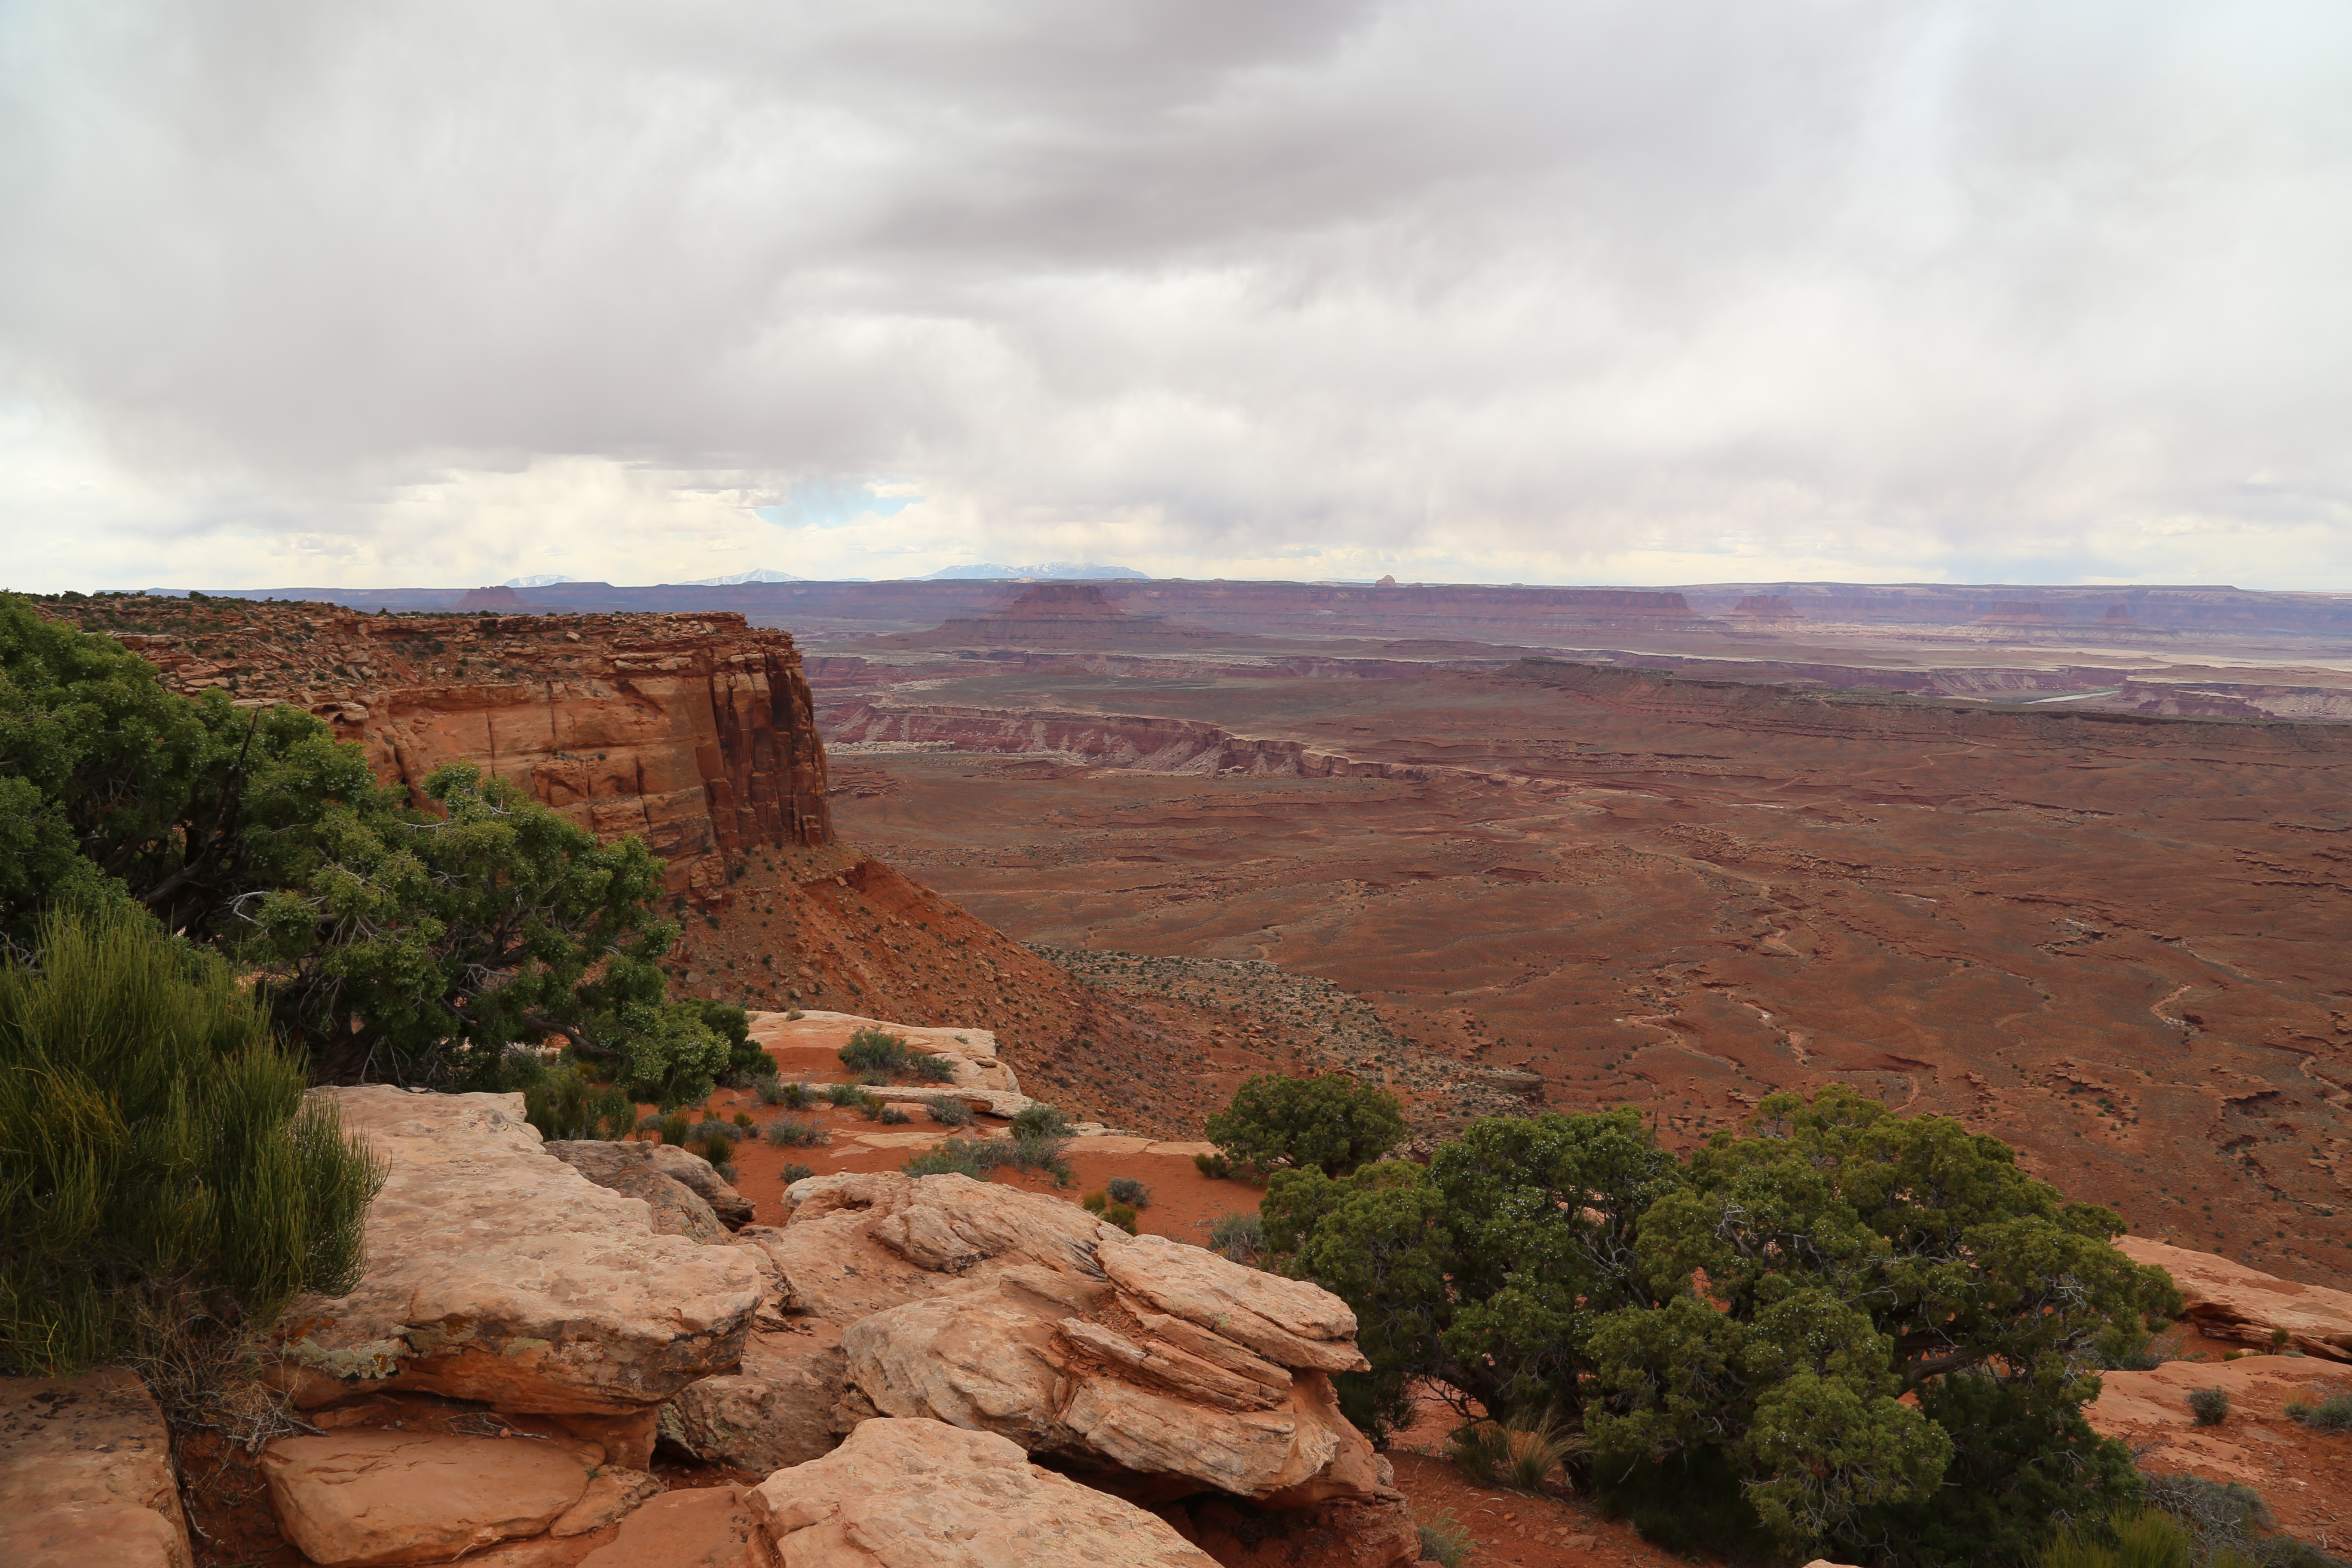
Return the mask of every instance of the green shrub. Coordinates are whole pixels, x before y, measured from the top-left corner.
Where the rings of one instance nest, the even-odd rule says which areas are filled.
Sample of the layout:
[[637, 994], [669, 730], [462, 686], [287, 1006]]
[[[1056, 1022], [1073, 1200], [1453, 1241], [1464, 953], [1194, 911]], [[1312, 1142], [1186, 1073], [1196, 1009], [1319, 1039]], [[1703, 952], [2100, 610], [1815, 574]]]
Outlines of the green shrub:
[[857, 1029], [837, 1053], [839, 1059], [854, 1071], [886, 1075], [907, 1068], [909, 1053], [903, 1037], [870, 1027]]
[[1465, 1568], [1475, 1550], [1475, 1542], [1468, 1530], [1460, 1523], [1451, 1509], [1415, 1514], [1423, 1561], [1438, 1563], [1444, 1568]]
[[907, 1111], [896, 1105], [885, 1104], [877, 1112], [876, 1120], [886, 1124], [901, 1125], [909, 1123], [912, 1119]]
[[951, 1138], [932, 1148], [915, 1152], [900, 1167], [904, 1173], [917, 1177], [953, 1173], [985, 1181], [991, 1166], [982, 1164], [978, 1151], [988, 1146], [976, 1141]]
[[1106, 1222], [1124, 1230], [1131, 1237], [1139, 1232], [1138, 1213], [1132, 1206], [1125, 1204], [1111, 1204], [1102, 1215]]
[[821, 1146], [829, 1142], [829, 1131], [821, 1124], [787, 1116], [781, 1117], [764, 1129], [762, 1135], [766, 1142], [782, 1147], [807, 1147]]
[[745, 1133], [754, 1131], [756, 1127], [755, 1120], [748, 1113], [739, 1111], [730, 1119], [733, 1124]]
[[661, 1116], [656, 1126], [663, 1143], [677, 1147], [683, 1147], [687, 1144], [692, 1125], [686, 1112], [678, 1110]]
[[923, 1103], [929, 1120], [938, 1124], [958, 1127], [971, 1125], [975, 1119], [973, 1111], [962, 1101], [952, 1097], [941, 1095], [931, 1097]]
[[788, 1187], [795, 1182], [815, 1175], [814, 1167], [800, 1163], [788, 1163], [783, 1166], [781, 1175], [782, 1183]]
[[617, 1140], [626, 1136], [635, 1121], [635, 1104], [618, 1085], [594, 1085], [575, 1067], [567, 1066], [548, 1073], [524, 1089], [526, 1120], [549, 1141]]
[[1011, 1130], [1015, 1139], [1055, 1139], [1066, 1137], [1071, 1124], [1055, 1107], [1040, 1102], [1033, 1102], [1011, 1119]]
[[2231, 1400], [2227, 1391], [2218, 1387], [2208, 1387], [2190, 1391], [2185, 1397], [2197, 1425], [2202, 1426], [2219, 1426], [2225, 1421], [2230, 1412]]
[[1232, 1163], [1222, 1154], [1211, 1153], [1196, 1153], [1192, 1158], [1197, 1170], [1202, 1174], [1212, 1179], [1231, 1179], [1234, 1173]]
[[1084, 1194], [1080, 1205], [1088, 1211], [1099, 1215], [1107, 1207], [1108, 1200], [1106, 1194], [1100, 1190]]
[[1449, 1439], [1447, 1458], [1462, 1472], [1480, 1483], [1529, 1492], [1538, 1491], [1571, 1459], [1590, 1451], [1580, 1433], [1573, 1432], [1550, 1410], [1514, 1412], [1502, 1421], [1483, 1418], [1457, 1429]]
[[901, 1167], [907, 1173], [919, 1176], [954, 1173], [985, 1181], [992, 1171], [1007, 1166], [1044, 1172], [1053, 1176], [1057, 1185], [1067, 1185], [1074, 1179], [1061, 1154], [1062, 1142], [1051, 1139], [977, 1139], [953, 1138], [909, 1158]]
[[2064, 1529], [2038, 1559], [2039, 1568], [2192, 1568], [2197, 1555], [2193, 1540], [2179, 1521], [2158, 1509], [2146, 1509], [2113, 1521], [2073, 1524]]
[[383, 1173], [327, 1106], [305, 1103], [302, 1063], [273, 1039], [265, 1014], [224, 962], [173, 938], [145, 915], [118, 905], [79, 918], [51, 915], [33, 923], [33, 962], [0, 965], [0, 1371], [26, 1374], [68, 1373], [106, 1359], [173, 1354], [212, 1328], [235, 1336], [266, 1329], [297, 1293], [346, 1291], [359, 1273], [362, 1220]]
[[1149, 1207], [1150, 1203], [1150, 1189], [1139, 1180], [1129, 1177], [1112, 1177], [1108, 1183], [1105, 1189], [1110, 1200], [1140, 1209]]
[[1207, 1135], [1234, 1169], [1262, 1174], [1278, 1168], [1315, 1168], [1332, 1177], [1346, 1175], [1388, 1151], [1403, 1138], [1407, 1128], [1395, 1096], [1341, 1073], [1304, 1079], [1269, 1074], [1252, 1077], [1242, 1085], [1227, 1110], [1207, 1118]]
[[2339, 1392], [2329, 1395], [2315, 1405], [2307, 1401], [2289, 1401], [2284, 1407], [2284, 1412], [2290, 1418], [2315, 1430], [2338, 1433], [2352, 1432], [2352, 1394]]
[[954, 1065], [945, 1056], [927, 1052], [914, 1054], [909, 1064], [914, 1077], [924, 1081], [946, 1083], [954, 1081]]
[[835, 1107], [861, 1109], [875, 1101], [863, 1087], [853, 1083], [824, 1085], [822, 1092], [824, 1099]]
[[2031, 1560], [2063, 1512], [2102, 1514], [2136, 1499], [2128, 1450], [2089, 1431], [2080, 1411], [2097, 1386], [2095, 1364], [2127, 1331], [2178, 1314], [2181, 1298], [2160, 1270], [2138, 1268], [2110, 1244], [2123, 1225], [2110, 1210], [2069, 1202], [2021, 1170], [2007, 1146], [1942, 1117], [1904, 1118], [1834, 1085], [1813, 1097], [1768, 1095], [1738, 1134], [1726, 1129], [1685, 1159], [1659, 1147], [1634, 1111], [1482, 1120], [1435, 1151], [1429, 1165], [1376, 1163], [1337, 1180], [1309, 1162], [1272, 1173], [1261, 1215], [1267, 1245], [1291, 1272], [1330, 1289], [1354, 1310], [1370, 1371], [1334, 1379], [1350, 1417], [1385, 1418], [1424, 1378], [1487, 1411], [1549, 1405], [1590, 1438], [1601, 1500], [1678, 1550], [1777, 1552], [1858, 1561], [1896, 1540], [1916, 1565]]
[[1238, 1263], [1255, 1266], [1264, 1258], [1267, 1250], [1265, 1235], [1260, 1215], [1255, 1212], [1231, 1212], [1220, 1216], [1211, 1225], [1209, 1248]]

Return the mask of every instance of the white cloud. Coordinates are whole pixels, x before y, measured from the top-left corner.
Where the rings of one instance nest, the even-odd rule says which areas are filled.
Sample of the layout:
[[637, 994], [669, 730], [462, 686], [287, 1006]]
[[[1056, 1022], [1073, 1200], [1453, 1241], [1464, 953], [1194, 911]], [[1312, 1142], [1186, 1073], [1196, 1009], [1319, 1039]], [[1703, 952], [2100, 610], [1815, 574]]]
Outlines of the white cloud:
[[2274, 586], [2352, 586], [2352, 14], [2326, 4], [1611, 3], [1399, 0], [896, 3], [794, 11], [730, 0], [680, 8], [540, 0], [316, 8], [234, 0], [195, 10], [126, 1], [0, 11], [0, 519], [11, 584], [473, 583], [531, 574], [675, 581], [767, 563], [799, 574], [901, 575], [969, 560], [1093, 560], [1181, 574], [1653, 582], [1780, 576], [2224, 580]]

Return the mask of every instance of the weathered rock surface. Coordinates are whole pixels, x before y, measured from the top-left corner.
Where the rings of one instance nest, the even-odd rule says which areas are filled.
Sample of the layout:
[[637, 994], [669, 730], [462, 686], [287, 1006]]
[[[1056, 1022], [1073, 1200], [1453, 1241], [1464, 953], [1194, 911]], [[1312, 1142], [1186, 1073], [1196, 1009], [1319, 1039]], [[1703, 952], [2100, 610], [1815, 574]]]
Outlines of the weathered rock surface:
[[748, 1489], [733, 1486], [674, 1490], [646, 1504], [623, 1522], [615, 1539], [581, 1560], [581, 1568], [769, 1568], [775, 1560], [748, 1503]]
[[635, 1195], [645, 1195], [615, 1184], [617, 1178], [656, 1173], [681, 1184], [700, 1200], [719, 1223], [734, 1231], [753, 1218], [753, 1206], [707, 1160], [687, 1150], [666, 1144], [632, 1140], [612, 1141], [554, 1141], [544, 1144], [545, 1152], [572, 1166], [593, 1182]]
[[838, 1050], [857, 1031], [870, 1028], [900, 1037], [911, 1050], [939, 1057], [950, 1063], [954, 1074], [950, 1088], [1019, 1092], [1019, 1084], [1010, 1067], [1000, 1059], [993, 1031], [961, 1026], [917, 1026], [862, 1016], [821, 1010], [805, 1010], [797, 1017], [780, 1012], [753, 1012], [750, 1016], [750, 1037], [774, 1055], [788, 1077], [795, 1067], [835, 1066]]
[[777, 1331], [753, 1330], [738, 1370], [692, 1383], [661, 1408], [661, 1435], [703, 1460], [728, 1464], [758, 1475], [821, 1457], [837, 1443], [836, 1405], [846, 1368], [839, 1327], [820, 1320], [798, 1320]]
[[838, 1449], [825, 1458], [776, 1472], [751, 1494], [751, 1509], [790, 1568], [1211, 1568], [1215, 1560], [1188, 1543], [1169, 1523], [1143, 1510], [1030, 1464], [1021, 1449], [1003, 1437], [923, 1420], [869, 1420], [857, 1426]]
[[[259, 1465], [282, 1534], [314, 1563], [334, 1568], [445, 1562], [498, 1542], [545, 1532], [582, 1505], [603, 1452], [593, 1446], [520, 1437], [500, 1438], [358, 1428], [272, 1440]], [[598, 1505], [570, 1519], [574, 1534], [599, 1528], [618, 1516], [614, 1498], [599, 1497]], [[633, 1490], [640, 1479], [633, 1475], [612, 1492]]]
[[367, 1215], [365, 1274], [350, 1296], [297, 1303], [280, 1333], [297, 1402], [309, 1408], [386, 1385], [484, 1401], [502, 1411], [627, 1415], [648, 1410], [692, 1381], [737, 1363], [761, 1289], [758, 1269], [743, 1249], [653, 1234], [645, 1204], [596, 1185], [542, 1151], [540, 1135], [522, 1120], [520, 1095], [414, 1095], [383, 1085], [315, 1090], [391, 1164], [385, 1186]]
[[2165, 1268], [2183, 1293], [2186, 1317], [2209, 1337], [2269, 1349], [2275, 1331], [2284, 1331], [2289, 1346], [2314, 1356], [2352, 1363], [2352, 1293], [2283, 1279], [2213, 1254], [2192, 1251], [2127, 1234], [2115, 1245], [2137, 1263]]
[[128, 1371], [102, 1367], [78, 1378], [0, 1378], [0, 1561], [14, 1568], [190, 1568], [193, 1560], [163, 1415], [142, 1384]]

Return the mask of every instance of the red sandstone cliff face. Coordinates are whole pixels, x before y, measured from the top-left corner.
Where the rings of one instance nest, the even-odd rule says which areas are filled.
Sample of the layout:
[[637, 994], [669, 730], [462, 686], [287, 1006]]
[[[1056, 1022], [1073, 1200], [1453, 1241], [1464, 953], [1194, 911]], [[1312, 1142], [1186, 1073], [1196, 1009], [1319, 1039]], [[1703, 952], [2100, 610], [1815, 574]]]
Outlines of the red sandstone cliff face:
[[605, 838], [635, 833], [670, 865], [670, 890], [721, 899], [726, 889], [725, 858], [761, 845], [821, 846], [832, 840], [824, 758], [799, 655], [788, 634], [747, 626], [740, 616], [363, 616], [322, 605], [219, 601], [92, 600], [70, 611], [88, 629], [111, 631], [162, 670], [166, 684], [186, 692], [225, 687], [242, 703], [290, 702], [325, 717], [341, 737], [362, 742], [380, 775], [417, 791], [439, 765], [462, 759], [527, 787], [531, 795]]

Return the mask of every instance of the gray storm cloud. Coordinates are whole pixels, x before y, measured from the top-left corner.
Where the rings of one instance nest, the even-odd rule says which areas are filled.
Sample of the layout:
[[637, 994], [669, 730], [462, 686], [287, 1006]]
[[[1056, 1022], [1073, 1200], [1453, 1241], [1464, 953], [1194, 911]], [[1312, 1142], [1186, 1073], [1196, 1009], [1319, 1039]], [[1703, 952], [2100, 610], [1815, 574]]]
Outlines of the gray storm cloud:
[[[20, 5], [0, 19], [0, 392], [30, 434], [8, 449], [24, 473], [69, 431], [123, 496], [104, 525], [138, 539], [322, 537], [382, 576], [381, 534], [415, 526], [385, 499], [431, 488], [451, 530], [510, 528], [531, 506], [514, 477], [587, 461], [751, 504], [808, 481], [902, 481], [1022, 558], [1138, 559], [1159, 569], [1397, 550], [1493, 577], [1663, 579], [1779, 574], [2196, 575], [2352, 586], [2352, 16], [2335, 5], [1348, 3], [691, 5], [388, 4]], [[44, 501], [0, 489], [10, 530], [37, 527]]]

